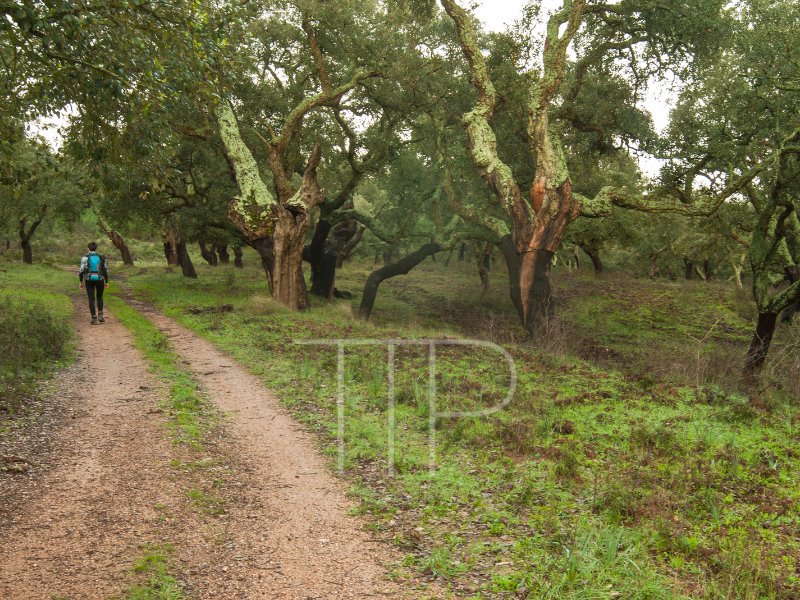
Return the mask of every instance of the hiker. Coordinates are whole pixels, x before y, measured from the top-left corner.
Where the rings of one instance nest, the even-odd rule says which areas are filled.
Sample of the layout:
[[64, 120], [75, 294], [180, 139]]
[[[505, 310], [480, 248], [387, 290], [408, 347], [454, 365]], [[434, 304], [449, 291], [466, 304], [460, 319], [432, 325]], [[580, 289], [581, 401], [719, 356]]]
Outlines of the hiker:
[[[86, 256], [82, 257], [78, 276], [80, 281], [79, 289], [86, 288], [89, 301], [89, 306], [92, 319], [91, 324], [96, 324], [105, 322], [103, 314], [103, 290], [108, 287], [108, 277], [105, 257], [96, 253], [97, 247], [97, 243], [91, 241], [88, 245], [88, 252]], [[95, 294], [97, 302], [97, 314], [95, 310]]]

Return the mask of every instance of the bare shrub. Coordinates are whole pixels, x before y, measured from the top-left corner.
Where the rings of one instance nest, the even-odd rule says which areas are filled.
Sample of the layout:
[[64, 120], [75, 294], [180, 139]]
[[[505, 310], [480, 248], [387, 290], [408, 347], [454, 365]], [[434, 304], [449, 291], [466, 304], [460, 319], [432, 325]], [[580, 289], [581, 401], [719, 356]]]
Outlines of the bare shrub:
[[795, 399], [800, 400], [800, 317], [795, 316], [787, 332], [780, 335], [787, 341], [782, 345], [775, 347], [767, 365], [767, 372], [771, 378], [778, 382]]
[[566, 356], [570, 349], [568, 327], [560, 313], [550, 310], [544, 310], [534, 326], [530, 340], [530, 346], [553, 356], [562, 357]]
[[268, 316], [280, 312], [282, 312], [286, 309], [280, 305], [269, 296], [263, 295], [255, 295], [250, 298], [245, 310], [252, 316]]

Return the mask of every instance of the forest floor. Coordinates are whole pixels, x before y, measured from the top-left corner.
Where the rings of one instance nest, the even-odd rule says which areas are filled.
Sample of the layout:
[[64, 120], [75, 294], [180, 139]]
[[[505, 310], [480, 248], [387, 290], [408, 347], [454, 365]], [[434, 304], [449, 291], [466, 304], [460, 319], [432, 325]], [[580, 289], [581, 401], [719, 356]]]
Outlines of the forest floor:
[[[135, 335], [154, 335], [120, 300], [110, 302], [104, 325], [89, 325], [84, 297], [76, 297], [74, 324], [79, 344], [77, 361], [59, 373], [31, 413], [39, 413], [2, 442], [2, 455], [17, 468], [0, 474], [0, 597], [9, 599], [160, 598], [263, 598], [424, 597], [428, 592], [405, 589], [386, 579], [387, 569], [401, 558], [391, 547], [365, 530], [366, 519], [348, 515], [353, 505], [302, 428], [278, 406], [276, 398], [236, 362], [147, 305], [127, 299], [165, 333], [179, 357], [176, 362], [194, 381], [194, 395], [204, 396], [194, 413], [169, 400], [181, 391], [147, 362], [136, 345]], [[115, 315], [126, 313], [132, 334]]]
[[[9, 541], [0, 550], [0, 596], [145, 600], [254, 597], [380, 597], [498, 599], [800, 598], [800, 329], [780, 325], [760, 384], [747, 388], [738, 378], [755, 317], [752, 299], [728, 284], [637, 280], [629, 276], [558, 271], [552, 277], [558, 310], [545, 335], [528, 341], [520, 333], [501, 273], [492, 270], [492, 288], [483, 294], [472, 265], [425, 262], [408, 275], [382, 283], [370, 322], [354, 318], [359, 289], [374, 265], [355, 259], [337, 274], [337, 287], [354, 292], [352, 300], [327, 302], [314, 298], [309, 313], [291, 312], [271, 301], [257, 257], [246, 251], [244, 269], [198, 265], [199, 280], [189, 280], [157, 262], [113, 269], [109, 323], [92, 328], [83, 317], [74, 322], [81, 341], [78, 362], [55, 378], [50, 391], [12, 419], [0, 419], [0, 473], [0, 534]], [[428, 347], [407, 345], [395, 348], [394, 404], [390, 406], [386, 347], [345, 347], [342, 402], [337, 401], [337, 339], [399, 339], [411, 342], [476, 339], [500, 344], [516, 362], [516, 389], [505, 409], [480, 418], [432, 417], [428, 391], [435, 390], [435, 411], [494, 408], [512, 384], [506, 360], [488, 347], [436, 346], [435, 382], [430, 379]], [[48, 266], [8, 271], [8, 277], [36, 294], [33, 278], [48, 279]], [[335, 347], [297, 345], [295, 340], [323, 338]], [[345, 478], [331, 476], [341, 458]]]

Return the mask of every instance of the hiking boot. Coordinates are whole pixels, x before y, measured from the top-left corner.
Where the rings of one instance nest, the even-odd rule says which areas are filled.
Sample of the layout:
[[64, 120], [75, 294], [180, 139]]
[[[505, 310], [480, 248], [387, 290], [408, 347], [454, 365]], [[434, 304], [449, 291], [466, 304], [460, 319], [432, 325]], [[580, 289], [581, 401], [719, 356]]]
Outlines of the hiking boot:
[[92, 316], [91, 324], [93, 325], [98, 324], [98, 318], [96, 316]]
[[103, 313], [102, 311], [98, 313], [98, 318], [99, 322], [104, 323], [105, 321], [104, 316], [103, 318]]

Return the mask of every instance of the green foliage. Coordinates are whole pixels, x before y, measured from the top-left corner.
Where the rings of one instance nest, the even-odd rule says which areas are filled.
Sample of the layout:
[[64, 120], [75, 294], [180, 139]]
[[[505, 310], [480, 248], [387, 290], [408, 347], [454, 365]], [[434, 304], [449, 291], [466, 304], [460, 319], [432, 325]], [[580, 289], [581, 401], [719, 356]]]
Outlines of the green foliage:
[[0, 404], [8, 409], [15, 409], [24, 397], [33, 393], [37, 384], [54, 368], [62, 364], [69, 355], [72, 332], [69, 321], [72, 311], [71, 303], [65, 296], [51, 291], [53, 284], [67, 279], [65, 273], [48, 268], [38, 268], [30, 272], [12, 268], [11, 273], [2, 273], [0, 279]]
[[194, 450], [202, 450], [203, 431], [209, 427], [210, 418], [207, 405], [195, 379], [182, 366], [180, 358], [171, 350], [168, 338], [147, 319], [116, 297], [112, 296], [106, 301], [110, 310], [135, 336], [137, 345], [162, 379], [168, 383], [170, 392], [166, 405], [171, 417], [170, 426], [174, 431], [175, 443], [185, 443]]
[[776, 313], [800, 297], [800, 282], [777, 294], [768, 291], [775, 280], [774, 271], [782, 271], [784, 266], [800, 264], [797, 177], [800, 167], [796, 149], [800, 134], [800, 118], [797, 111], [800, 78], [796, 66], [800, 52], [797, 4], [781, 0], [749, 0], [738, 4], [731, 10], [732, 35], [719, 39], [724, 46], [698, 84], [685, 89], [673, 114], [670, 130], [671, 163], [664, 170], [663, 178], [674, 178], [677, 173], [686, 173], [685, 189], [703, 185], [715, 190], [725, 183], [717, 175], [723, 173], [727, 182], [750, 167], [755, 156], [765, 172], [742, 193], [750, 205], [748, 215], [725, 215], [730, 221], [720, 231], [739, 238], [748, 249], [753, 275], [753, 294], [760, 313]]

